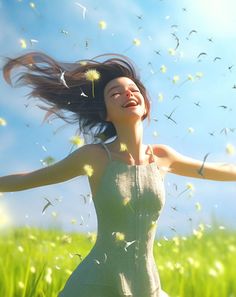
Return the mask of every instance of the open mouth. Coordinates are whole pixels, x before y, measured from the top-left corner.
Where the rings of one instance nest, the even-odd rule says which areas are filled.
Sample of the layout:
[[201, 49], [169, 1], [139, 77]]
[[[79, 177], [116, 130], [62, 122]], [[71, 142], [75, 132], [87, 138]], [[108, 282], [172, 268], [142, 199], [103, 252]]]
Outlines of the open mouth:
[[139, 104], [134, 100], [130, 100], [130, 101], [126, 103], [121, 107], [126, 108], [133, 108], [138, 106]]

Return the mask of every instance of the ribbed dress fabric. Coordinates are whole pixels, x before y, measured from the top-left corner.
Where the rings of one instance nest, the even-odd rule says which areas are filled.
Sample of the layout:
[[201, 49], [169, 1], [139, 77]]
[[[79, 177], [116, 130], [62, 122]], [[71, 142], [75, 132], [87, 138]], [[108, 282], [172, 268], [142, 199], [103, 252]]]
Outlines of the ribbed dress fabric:
[[148, 145], [152, 154], [152, 162], [148, 164], [130, 165], [118, 160], [112, 160], [110, 152], [105, 143], [101, 143], [108, 155], [109, 160], [100, 181], [96, 195], [93, 199], [97, 217], [97, 236], [95, 244], [90, 252], [77, 267], [70, 276], [58, 297], [154, 297], [161, 297], [162, 293], [158, 271], [153, 254], [153, 247], [157, 226], [157, 222], [165, 202], [165, 193], [164, 182], [159, 167], [157, 166], [151, 145]]

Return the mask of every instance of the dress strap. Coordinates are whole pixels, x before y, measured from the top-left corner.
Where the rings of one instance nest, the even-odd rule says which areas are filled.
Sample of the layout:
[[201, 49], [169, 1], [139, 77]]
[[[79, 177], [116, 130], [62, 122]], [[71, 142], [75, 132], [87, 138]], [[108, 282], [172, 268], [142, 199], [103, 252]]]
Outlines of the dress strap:
[[105, 144], [106, 143], [101, 142], [101, 143], [107, 152], [110, 162], [112, 160], [110, 151], [109, 150]]

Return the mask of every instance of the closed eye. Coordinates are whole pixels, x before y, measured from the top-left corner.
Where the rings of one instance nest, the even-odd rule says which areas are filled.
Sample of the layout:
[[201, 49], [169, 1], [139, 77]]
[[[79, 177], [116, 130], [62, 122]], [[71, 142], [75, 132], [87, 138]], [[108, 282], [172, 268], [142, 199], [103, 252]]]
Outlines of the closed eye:
[[112, 94], [112, 97], [118, 94], [121, 94], [119, 93], [116, 93]]

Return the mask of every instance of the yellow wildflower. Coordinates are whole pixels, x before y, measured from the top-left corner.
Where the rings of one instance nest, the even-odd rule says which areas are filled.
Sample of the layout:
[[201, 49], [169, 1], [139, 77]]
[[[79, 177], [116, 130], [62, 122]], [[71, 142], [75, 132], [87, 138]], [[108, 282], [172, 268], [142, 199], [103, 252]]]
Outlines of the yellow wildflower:
[[86, 174], [86, 175], [91, 176], [93, 175], [93, 171], [94, 171], [91, 165], [85, 164], [87, 165], [83, 165], [85, 166], [83, 167]]
[[139, 39], [135, 38], [134, 40], [133, 38], [133, 44], [136, 46], [140, 46], [141, 42]]
[[125, 143], [121, 143], [120, 146], [120, 151], [123, 152], [123, 151], [127, 151], [127, 147]]
[[232, 155], [236, 154], [235, 153], [235, 148], [232, 144], [228, 143], [226, 146], [226, 150], [227, 154]]
[[20, 39], [20, 42], [21, 48], [25, 49], [26, 47], [27, 49], [27, 45], [25, 39]]
[[84, 139], [79, 136], [74, 136], [70, 138], [70, 142], [75, 145], [79, 146], [84, 144]]
[[105, 28], [106, 30], [107, 25], [105, 21], [101, 20], [100, 22], [99, 20], [99, 25], [100, 29], [104, 30]]
[[4, 118], [0, 118], [0, 126], [6, 126], [7, 124], [6, 120]]
[[160, 70], [162, 73], [166, 73], [167, 69], [168, 68], [164, 65], [163, 64], [160, 68]]
[[195, 189], [193, 184], [191, 183], [187, 183], [186, 185], [187, 189], [192, 190], [190, 191], [194, 191], [194, 189]]
[[95, 80], [99, 80], [100, 78], [100, 73], [95, 69], [89, 69], [91, 70], [87, 70], [85, 73], [86, 80], [88, 80], [92, 82], [92, 93], [93, 97], [95, 97], [94, 92], [94, 82]]
[[116, 231], [115, 236], [116, 241], [124, 241], [125, 237], [124, 233], [118, 232], [117, 233]]

